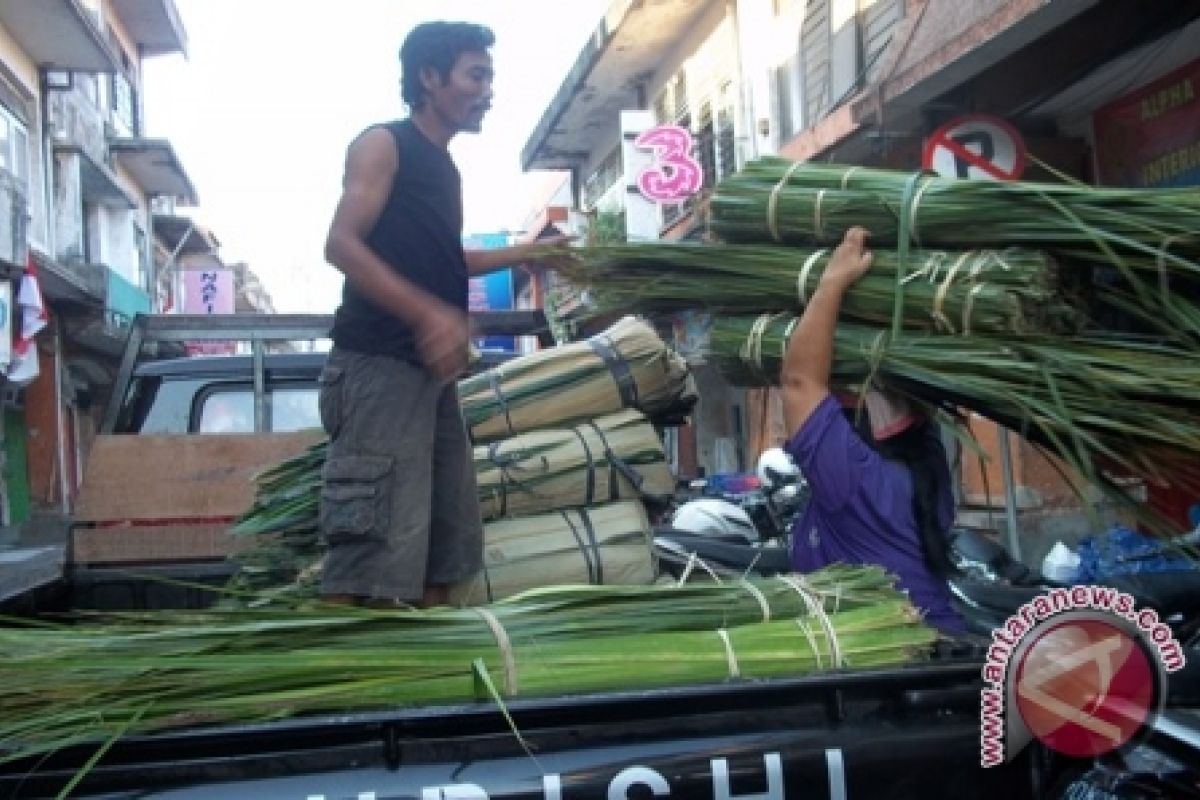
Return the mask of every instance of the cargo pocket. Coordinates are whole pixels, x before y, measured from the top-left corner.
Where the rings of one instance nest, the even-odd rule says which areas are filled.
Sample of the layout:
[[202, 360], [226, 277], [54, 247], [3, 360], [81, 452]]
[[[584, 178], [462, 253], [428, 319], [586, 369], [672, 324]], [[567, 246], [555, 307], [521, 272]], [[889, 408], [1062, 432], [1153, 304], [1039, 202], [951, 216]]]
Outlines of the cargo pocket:
[[336, 437], [342, 422], [342, 398], [345, 370], [341, 366], [326, 364], [323, 368], [318, 379], [319, 390], [318, 401], [320, 419], [325, 432], [332, 437]]
[[393, 469], [393, 458], [378, 456], [344, 456], [328, 460], [325, 466], [320, 500], [319, 519], [321, 532], [327, 543], [380, 541], [387, 538], [391, 517], [391, 480]]

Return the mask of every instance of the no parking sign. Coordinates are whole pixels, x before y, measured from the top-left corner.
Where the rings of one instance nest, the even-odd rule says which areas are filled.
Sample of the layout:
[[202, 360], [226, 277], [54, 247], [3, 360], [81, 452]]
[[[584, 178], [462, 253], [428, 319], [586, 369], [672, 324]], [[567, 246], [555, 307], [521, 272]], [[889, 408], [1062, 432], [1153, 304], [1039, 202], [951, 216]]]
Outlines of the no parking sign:
[[956, 118], [938, 128], [926, 141], [922, 162], [923, 167], [945, 177], [1001, 180], [1018, 180], [1026, 167], [1026, 153], [1023, 140], [1016, 128], [1001, 118], [984, 114], [972, 114]]

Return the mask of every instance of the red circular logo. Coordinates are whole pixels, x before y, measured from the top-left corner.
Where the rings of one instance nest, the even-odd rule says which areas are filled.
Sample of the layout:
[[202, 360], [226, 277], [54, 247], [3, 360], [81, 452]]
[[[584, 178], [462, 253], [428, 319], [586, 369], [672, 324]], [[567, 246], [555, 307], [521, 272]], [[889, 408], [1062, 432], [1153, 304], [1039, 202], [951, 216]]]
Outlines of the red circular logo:
[[1126, 743], [1141, 729], [1155, 704], [1155, 671], [1145, 651], [1130, 633], [1104, 620], [1071, 619], [1035, 632], [1031, 643], [1021, 659], [1014, 677], [1015, 705], [1028, 730], [1049, 747], [1064, 754], [1089, 757], [1108, 752]]

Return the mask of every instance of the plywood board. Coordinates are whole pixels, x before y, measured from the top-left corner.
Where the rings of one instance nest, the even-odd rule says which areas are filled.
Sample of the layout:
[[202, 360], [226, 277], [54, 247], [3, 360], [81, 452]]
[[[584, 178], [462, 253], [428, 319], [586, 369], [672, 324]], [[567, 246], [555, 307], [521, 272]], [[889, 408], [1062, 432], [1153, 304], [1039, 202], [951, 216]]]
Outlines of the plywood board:
[[107, 435], [97, 436], [90, 453], [74, 517], [77, 522], [100, 522], [233, 519], [248, 509], [254, 497], [254, 476], [262, 470], [301, 453], [324, 437], [319, 431], [282, 434], [173, 435], [167, 436]]
[[185, 561], [220, 560], [254, 542], [252, 537], [234, 536], [227, 533], [228, 525], [215, 523], [199, 525], [183, 523], [174, 525], [119, 526], [91, 528], [79, 527], [72, 531], [68, 560], [73, 565], [130, 565]]

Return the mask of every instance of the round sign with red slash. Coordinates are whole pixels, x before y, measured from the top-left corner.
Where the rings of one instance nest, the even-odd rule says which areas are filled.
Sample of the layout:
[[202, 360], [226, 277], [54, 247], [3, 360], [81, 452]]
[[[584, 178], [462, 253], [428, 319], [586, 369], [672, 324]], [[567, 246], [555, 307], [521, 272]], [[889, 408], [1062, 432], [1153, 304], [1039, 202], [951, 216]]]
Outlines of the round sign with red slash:
[[922, 161], [923, 167], [945, 177], [1000, 180], [1018, 180], [1027, 165], [1025, 146], [1019, 131], [1008, 122], [996, 116], [983, 114], [972, 114], [956, 118], [938, 128], [926, 141]]

